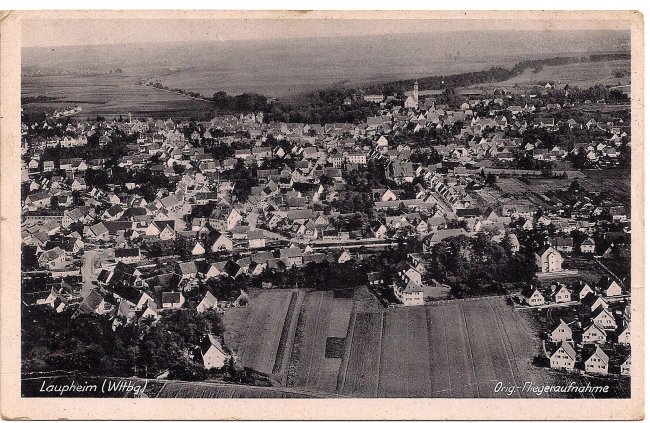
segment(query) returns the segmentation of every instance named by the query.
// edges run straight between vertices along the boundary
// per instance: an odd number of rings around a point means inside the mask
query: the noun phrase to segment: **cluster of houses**
[[[22,244],[36,253],[38,270],[48,270],[55,276],[78,275],[94,288],[82,291],[63,282],[39,300],[59,310],[73,304],[83,312],[115,315],[121,323],[158,315],[160,311],[188,306],[187,293],[204,288],[202,282],[210,278],[260,277],[266,269],[277,271],[325,261],[343,263],[353,258],[351,246],[366,246],[407,236],[419,240],[424,251],[450,235],[489,233],[494,242],[507,238],[514,252],[520,248],[514,229],[528,230],[553,224],[567,235],[576,229],[590,236],[578,247],[583,253],[593,252],[595,226],[587,223],[594,214],[606,212],[617,222],[628,220],[620,205],[596,206],[583,199],[567,206],[569,216],[536,213],[539,207],[525,198],[496,198],[488,206],[478,193],[499,188],[486,187],[484,175],[521,176],[520,170],[500,167],[520,153],[548,161],[564,160],[572,153],[559,146],[543,152],[540,141],[527,143],[506,133],[521,133],[530,127],[555,131],[561,123],[546,117],[557,108],[515,104],[512,97],[486,94],[483,99],[470,99],[456,108],[436,103],[434,97],[420,98],[416,88],[403,106],[383,107],[377,116],[368,117],[364,123],[296,124],[264,121],[262,113],[219,117],[197,124],[169,120],[74,121],[55,116],[22,126],[23,186]],[[346,177],[351,172],[364,172],[371,161],[379,165],[390,185],[370,191],[373,218],[354,225],[344,224],[349,216],[338,209],[344,191],[354,191]],[[139,170],[169,182],[167,187],[152,187],[131,177],[123,184],[97,183],[87,177],[90,171],[114,174],[106,158],[84,155],[89,142],[108,147],[119,134],[129,134],[135,141],[127,145],[115,165],[131,176]],[[432,289],[446,290],[426,273],[423,255],[412,254],[392,280],[394,295],[405,305],[422,305]],[[593,152],[607,155],[630,142],[625,122],[586,122],[583,127],[604,132],[593,139]],[[562,254],[568,253],[565,238],[557,238],[536,256],[540,273],[562,270]],[[416,143],[396,140],[395,133],[460,129],[444,143]],[[209,291],[188,301],[198,309],[223,308],[246,300],[219,300]],[[235,195],[242,183],[235,171],[239,164],[255,170],[245,195]],[[411,160],[415,153],[434,153],[442,157],[442,163],[428,164]],[[152,251],[162,245],[173,266],[158,266]],[[87,258],[95,251],[112,251],[112,257],[96,266]],[[232,155],[213,155],[211,146],[231,146]],[[192,260],[181,260],[175,246],[183,244]],[[54,149],[70,152],[57,159],[48,154]],[[386,105],[384,96],[365,99]],[[539,176],[535,170],[523,175]]]
[[[537,306],[548,304],[562,306],[561,317],[557,323],[549,329],[546,335],[545,350],[551,368],[566,371],[582,371],[593,374],[605,374],[612,373],[630,376],[630,346],[631,341],[630,328],[630,306],[619,283],[610,277],[604,276],[592,286],[584,281],[571,288],[561,284],[553,284],[545,290],[529,287],[521,295],[529,306]]]

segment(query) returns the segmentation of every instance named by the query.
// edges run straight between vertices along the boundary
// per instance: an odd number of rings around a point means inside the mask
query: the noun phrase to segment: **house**
[[[188,261],[190,262],[184,262],[178,263],[179,271],[180,269],[180,274],[182,279],[187,279],[196,277],[197,273],[197,269],[196,264],[192,261]]]
[[[604,295],[605,297],[618,296],[622,295],[622,289],[620,285],[613,279],[607,276],[603,276],[596,285],[596,289]]]
[[[589,293],[582,299],[582,303],[588,306],[590,311],[593,312],[600,308],[606,309],[609,307],[607,302],[600,296],[593,293]]]
[[[608,355],[598,346],[595,347],[588,357],[584,363],[586,373],[608,374],[609,359]]]
[[[192,246],[191,254],[196,256],[205,254],[205,249],[201,241],[196,241],[193,247]]]
[[[227,228],[228,230],[232,230],[236,226],[243,220],[243,216],[237,210],[233,208],[230,212],[227,218]]]
[[[370,230],[371,230],[374,237],[375,238],[382,239],[386,237],[386,235],[387,229],[385,225],[379,222],[376,221],[370,224]]]
[[[175,225],[175,220],[165,220],[163,221],[154,221],[149,224],[145,231],[145,234],[151,236],[155,236],[164,241],[174,239],[176,238]]]
[[[587,238],[581,243],[580,247],[580,251],[584,254],[593,254],[595,251],[595,243],[593,239],[591,238]]]
[[[587,344],[602,344],[606,342],[607,338],[607,334],[604,328],[597,324],[593,323],[584,330],[582,334],[582,343]]]
[[[573,240],[568,237],[555,237],[549,239],[549,244],[559,252],[570,253],[573,251]]]
[[[561,284],[559,285],[551,285],[550,295],[549,296],[551,300],[556,303],[563,303],[571,301],[571,293],[565,285]]]
[[[562,270],[563,259],[560,254],[556,249],[552,247],[547,247],[543,252],[539,253],[535,253],[535,257],[538,268],[543,273],[558,272]]]
[[[545,302],[543,294],[536,288],[532,286],[529,286],[523,290],[521,294],[525,302],[530,306],[536,306],[543,305]]]
[[[550,333],[549,338],[552,342],[561,342],[566,341],[570,342],[573,340],[573,336],[572,331],[568,324],[561,319],[559,323]]]
[[[59,247],[56,247],[50,250],[44,251],[38,258],[38,262],[41,267],[45,267],[50,269],[54,269],[59,268],[65,263],[66,254],[64,250]]]
[[[185,298],[181,292],[162,292],[162,309],[180,309],[185,302]]]
[[[631,365],[631,355],[628,355],[625,360],[621,363],[620,370],[620,374],[628,376],[632,373],[630,373]]]
[[[617,333],[617,342],[620,344],[625,344],[629,345],[631,342],[631,336],[630,329],[628,324],[624,324],[621,328]]]
[[[616,324],[615,320],[613,316],[609,310],[603,308],[599,308],[592,313],[592,321],[597,324],[598,324],[607,330],[611,330],[616,329]]]
[[[206,369],[219,368],[223,367],[230,358],[230,355],[226,353],[219,339],[210,334],[209,333],[200,346],[203,364]]]
[[[587,283],[582,283],[578,288],[578,297],[580,300],[584,299],[587,295],[591,293],[592,293],[593,295],[594,291]]]
[[[353,258],[348,250],[343,250],[339,255],[337,259],[337,262],[340,263],[344,263],[351,260]]]
[[[91,314],[92,313],[100,314],[104,314],[111,310],[111,304],[106,302],[104,297],[98,289],[91,289],[86,295],[82,301],[79,305],[77,313]]]
[[[204,296],[203,298],[197,306],[196,308],[199,313],[201,313],[207,310],[215,308],[217,306],[218,302],[217,298],[209,291],[207,291]]]
[[[264,248],[266,245],[266,238],[264,235],[263,231],[259,230],[250,230],[248,234],[249,242],[249,248],[253,249],[254,248]]]
[[[223,234],[217,233],[216,238],[211,248],[212,252],[223,251],[233,251],[234,247],[234,243],[230,238]]]
[[[302,249],[294,247],[292,248],[288,248],[280,249],[279,252],[280,258],[284,264],[288,267],[296,266],[300,266],[303,264]]]
[[[122,262],[128,264],[139,262],[141,258],[140,248],[115,248],[115,260],[118,262]]]
[[[400,302],[406,306],[424,305],[424,291],[420,285],[413,281],[404,282],[406,281],[399,279],[393,283],[393,290],[396,297]]]
[[[569,370],[573,370],[575,366],[576,358],[576,353],[574,349],[568,342],[564,341],[551,353],[550,358],[550,367],[554,369]]]

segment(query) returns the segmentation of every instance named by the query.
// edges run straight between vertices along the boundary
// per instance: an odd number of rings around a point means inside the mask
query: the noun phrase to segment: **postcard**
[[[2,416],[9,419],[593,419],[643,419],[643,165],[643,17],[634,11],[474,11],[6,11],[0,24],[1,96],[0,292]]]

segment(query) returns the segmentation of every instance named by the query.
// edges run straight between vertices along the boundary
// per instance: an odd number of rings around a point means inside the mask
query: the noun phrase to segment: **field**
[[[552,81],[561,86],[568,84],[582,88],[587,88],[597,84],[618,86],[622,79],[624,84],[629,84],[630,77],[626,76],[622,78],[614,78],[614,72],[618,70],[623,71],[630,71],[630,60],[611,60],[613,61],[590,62],[585,62],[556,66],[545,66],[538,74],[529,69],[521,75],[503,82],[499,83],[490,84],[491,87],[511,87],[517,84],[521,86],[527,86],[536,85],[540,82],[547,82]]]
[[[590,191],[599,191],[607,193],[616,201],[626,205],[628,213],[630,212],[631,188],[631,176],[630,169],[615,169],[585,170],[581,171],[588,177],[580,181],[580,184]]]
[[[245,386],[204,382],[167,382],[155,397],[160,398],[308,398],[328,396],[321,393],[311,393],[308,391],[294,390],[282,388],[268,387]]]
[[[509,385],[539,380],[545,376],[543,370],[532,367],[531,362],[539,347],[526,321],[507,306],[502,299],[491,299],[448,303],[441,306],[404,308],[391,310],[381,313],[362,313],[357,315],[346,376],[340,393],[349,396],[386,397],[503,397],[504,393],[495,393],[494,388],[497,380]]]
[[[226,310],[224,317],[224,322],[226,329],[224,336],[227,346],[239,356],[243,365],[268,374],[272,374],[276,361],[277,354],[292,296],[292,290],[275,290],[269,291],[251,290],[250,296],[251,306]]]
[[[497,381],[509,386],[529,381],[539,385],[552,379],[548,371],[532,365],[533,358],[539,354],[541,344],[526,312],[514,310],[501,298],[454,301],[432,306],[386,309],[367,307],[368,302],[324,291],[302,291],[297,295],[288,290],[253,291],[249,307],[227,311],[226,318],[228,346],[241,352],[243,364],[273,375],[286,388],[342,395],[348,397],[504,397],[504,392],[493,392]],[[514,396],[535,396],[531,393],[514,392]]]
[[[138,78],[132,76],[115,75],[81,76],[74,76],[68,75],[56,76],[22,77],[22,97],[34,97],[43,95],[56,98],[56,100],[40,103],[30,103],[23,106],[26,111],[51,111],[68,107],[80,106],[83,110],[75,117],[84,118],[93,118],[99,115],[109,118],[121,116],[126,118],[129,112],[135,117],[170,118],[185,118],[203,115],[211,110],[211,103],[198,100],[137,84]]]
[[[335,298],[333,292],[317,291],[306,293],[299,319],[301,338],[301,348],[293,349],[291,357],[291,365],[294,370],[294,376],[289,379],[288,386],[306,388],[328,392],[336,392],[339,372],[343,358],[326,358],[327,338],[346,338],[353,302],[351,298]]]

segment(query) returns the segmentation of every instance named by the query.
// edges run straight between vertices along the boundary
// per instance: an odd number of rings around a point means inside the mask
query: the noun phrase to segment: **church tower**
[[[413,91],[413,99],[416,105],[419,104],[419,95],[418,84],[417,79],[414,84]]]

